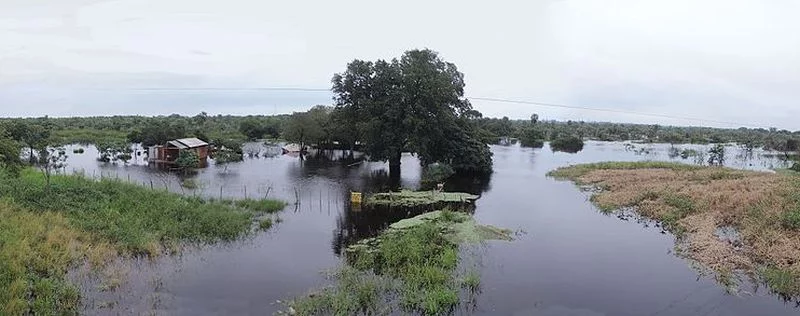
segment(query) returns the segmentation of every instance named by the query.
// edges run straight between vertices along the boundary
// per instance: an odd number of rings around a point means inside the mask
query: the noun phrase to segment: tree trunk
[[[394,156],[389,159],[389,172],[390,178],[397,178],[399,179],[401,171],[401,152],[398,151],[398,152],[393,155]]]

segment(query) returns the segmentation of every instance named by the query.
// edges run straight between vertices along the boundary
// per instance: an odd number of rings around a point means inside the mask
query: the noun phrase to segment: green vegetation
[[[51,185],[47,187],[41,173],[28,169],[17,178],[5,176],[0,177],[0,195],[10,197],[13,202],[28,210],[60,212],[77,228],[100,236],[116,245],[124,252],[135,254],[158,255],[163,247],[170,247],[182,242],[209,242],[233,240],[246,234],[251,226],[255,207],[241,207],[231,203],[223,203],[187,197],[163,191],[153,190],[111,179],[96,181],[75,176],[53,176]],[[262,205],[283,204],[276,201],[269,202],[263,201]],[[248,205],[256,202],[243,202]]]
[[[356,139],[364,143],[364,151],[372,160],[389,161],[389,175],[399,175],[402,152],[416,153],[425,165],[438,162],[450,165],[458,172],[481,173],[491,173],[491,152],[483,142],[473,121],[479,114],[464,97],[464,77],[454,64],[442,60],[436,52],[426,49],[406,51],[399,59],[370,61],[355,60],[348,64],[345,72],[334,75],[332,88],[341,125],[355,134]]]
[[[123,143],[127,143],[127,133],[123,131],[113,130],[85,129],[69,127],[71,128],[58,130],[54,130],[52,136],[56,144],[88,144],[111,143],[116,144]]]
[[[473,291],[479,287],[480,278],[474,271],[460,277],[457,272],[459,244],[465,242],[477,242],[488,239],[511,240],[508,231],[488,226],[479,225],[468,214],[448,211],[436,211],[395,223],[378,237],[362,241],[347,248],[347,265],[334,274],[334,285],[288,303],[290,308],[299,315],[330,315],[383,314],[398,310],[429,315],[440,315],[449,313],[460,303],[459,294],[461,287]],[[495,234],[475,234],[494,230]]]
[[[260,220],[259,221],[259,228],[262,230],[266,230],[270,229],[273,225],[273,220],[270,218],[264,218]]]
[[[51,212],[31,212],[13,205],[8,200],[0,201],[0,268],[0,315],[50,315],[73,314],[77,312],[80,297],[78,289],[63,280],[67,270],[75,260],[84,258],[94,261],[100,260],[110,251],[106,245],[96,244],[92,247],[87,247],[87,243],[93,241],[93,236],[77,231],[62,214]]]
[[[443,204],[468,204],[474,202],[479,196],[458,192],[419,191],[403,190],[399,192],[378,193],[368,196],[365,201],[365,205],[374,206],[412,207],[423,206],[429,206]]]
[[[215,140],[214,143],[214,150],[212,154],[215,164],[224,166],[224,172],[227,172],[228,164],[232,162],[237,162],[243,160],[243,143],[235,140]]]
[[[200,167],[200,159],[197,153],[193,150],[181,150],[178,157],[175,161],[175,165],[180,168],[184,170],[188,170]]]
[[[698,170],[703,167],[699,166],[670,162],[650,161],[639,161],[637,162],[605,162],[575,165],[559,168],[548,173],[548,175],[555,178],[575,180],[592,171],[599,170],[624,170],[647,169],[667,169],[677,171]]]
[[[783,295],[789,293],[793,294],[800,293],[800,275],[792,271],[771,267],[765,267],[760,271],[763,279],[770,287],[773,292]]]
[[[584,146],[584,142],[580,137],[574,136],[561,136],[554,139],[550,142],[550,146],[553,152],[558,151],[570,153],[576,153],[582,150]]]

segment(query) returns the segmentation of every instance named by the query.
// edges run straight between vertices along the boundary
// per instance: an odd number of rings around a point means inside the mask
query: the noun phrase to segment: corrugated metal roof
[[[182,139],[177,139],[176,141],[181,143],[185,145],[188,148],[194,148],[199,147],[206,146],[209,144],[197,138],[184,138]]]
[[[168,141],[167,144],[180,149],[184,149],[191,148],[186,145],[182,143],[177,140],[171,140],[173,141]]]

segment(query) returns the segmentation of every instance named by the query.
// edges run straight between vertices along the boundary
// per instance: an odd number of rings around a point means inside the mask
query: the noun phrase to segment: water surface
[[[650,150],[633,150],[622,143],[589,142],[579,154],[553,153],[548,148],[531,149],[514,146],[493,146],[494,172],[489,179],[449,183],[447,189],[481,193],[474,213],[479,222],[521,231],[513,242],[493,241],[470,250],[470,258],[479,264],[483,288],[474,305],[462,306],[456,314],[495,315],[791,315],[800,313],[793,303],[786,304],[763,288],[746,287],[733,296],[709,277],[699,276],[687,261],[672,254],[675,239],[650,223],[624,220],[600,213],[588,200],[588,195],[571,183],[547,178],[546,173],[560,166],[584,162],[652,160],[671,160],[692,163],[692,159],[669,158],[669,145],[635,145]],[[89,176],[111,176],[160,189],[205,196],[252,197],[270,196],[293,203],[280,216],[284,220],[269,231],[246,240],[187,251],[183,256],[130,264],[125,268],[133,278],[113,294],[92,290],[86,296],[95,303],[87,308],[88,314],[139,314],[148,312],[173,315],[270,315],[282,307],[274,302],[302,294],[325,283],[322,272],[340,264],[339,254],[343,246],[379,232],[392,222],[413,215],[398,212],[378,213],[352,209],[346,201],[350,191],[378,191],[390,186],[384,163],[361,163],[340,152],[309,159],[280,155],[258,143],[247,145],[252,157],[228,166],[227,173],[212,164],[193,176],[202,186],[197,190],[180,189],[180,176],[145,166],[141,158],[127,166],[97,163],[94,149],[70,157],[68,170],[80,171]],[[780,160],[757,151],[751,154],[732,146],[727,149],[726,166],[757,170],[786,167]],[[401,186],[417,188],[421,171],[415,156],[403,155]],[[97,302],[118,298],[119,303],[111,308]]]

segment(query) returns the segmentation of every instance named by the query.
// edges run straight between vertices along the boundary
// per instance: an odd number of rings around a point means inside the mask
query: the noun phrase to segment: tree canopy
[[[402,152],[417,153],[423,163],[443,162],[450,165],[458,171],[491,172],[491,153],[486,145],[479,140],[478,134],[468,117],[473,111],[470,103],[464,97],[464,77],[454,64],[442,60],[436,52],[426,49],[406,51],[399,59],[370,61],[354,60],[343,73],[335,74],[332,80],[336,109],[343,124],[354,131],[371,160],[389,161],[390,174],[399,174],[400,160]]]

